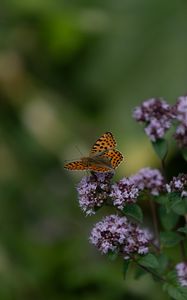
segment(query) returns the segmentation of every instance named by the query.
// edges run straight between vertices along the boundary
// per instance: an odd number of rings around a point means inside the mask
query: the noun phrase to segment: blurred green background
[[[136,172],[139,168],[148,166],[157,167],[159,163],[142,129],[131,117],[133,108],[145,99],[157,96],[164,96],[170,103],[174,103],[176,97],[187,93],[187,1],[135,0],[105,0],[101,1],[85,0],[64,1],[56,0],[1,0],[0,7],[0,188],[0,299],[11,300],[57,300],[62,299],[101,300],[119,300],[123,299],[144,300],[168,299],[159,286],[146,275],[137,282],[130,274],[124,282],[122,275],[122,261],[112,262],[102,256],[88,243],[89,232],[93,224],[106,214],[105,210],[90,218],[86,218],[79,209],[75,187],[84,173],[68,172],[63,169],[64,160],[79,159],[80,153],[87,154],[91,145],[104,131],[112,131],[118,142],[118,149],[125,155],[125,162],[117,169],[116,179]]]

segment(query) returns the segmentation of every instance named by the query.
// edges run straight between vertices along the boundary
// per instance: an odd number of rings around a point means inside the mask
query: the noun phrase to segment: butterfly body
[[[123,159],[122,155],[119,151],[115,149],[116,145],[116,142],[111,132],[106,132],[98,139],[92,147],[90,153],[88,157],[82,157],[80,160],[72,162],[65,164],[64,168],[71,170],[87,170],[99,172],[109,172],[115,169]]]
[[[92,166],[93,164],[101,167],[107,167],[112,169],[110,161],[111,161],[111,159],[106,157],[104,157],[100,155],[97,155],[93,156],[85,157],[81,158],[82,163],[88,166],[88,168]]]

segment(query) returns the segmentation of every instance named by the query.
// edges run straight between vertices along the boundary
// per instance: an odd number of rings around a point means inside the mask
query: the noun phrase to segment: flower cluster
[[[180,262],[182,263],[178,263],[176,266],[176,268],[178,279],[179,281],[182,286],[187,286],[187,262]]]
[[[183,293],[183,288],[179,288],[179,282],[182,286],[187,287],[187,262],[184,251],[183,237],[186,230],[187,219],[185,206],[185,202],[187,198],[187,174],[182,173],[177,176],[172,178],[170,182],[166,182],[166,180],[159,170],[147,167],[140,169],[137,173],[113,183],[111,180],[114,174],[113,172],[91,172],[91,175],[82,178],[77,188],[80,207],[86,215],[94,215],[98,209],[104,205],[112,207],[117,213],[106,216],[94,225],[90,234],[89,241],[103,254],[120,256],[125,260],[129,260],[125,265],[126,269],[131,260],[163,282],[170,283],[170,276],[166,276],[173,268],[173,263],[167,263],[168,259],[164,259],[164,263],[156,259],[156,255],[162,254],[162,249],[168,246],[177,245],[180,241],[182,261],[175,266],[175,271],[171,271],[171,279],[178,279],[178,283],[175,282],[176,288],[172,284],[172,293],[186,298],[187,293]],[[171,106],[161,99],[152,98],[144,102],[134,110],[134,118],[139,122],[143,122],[145,126],[145,131],[152,142],[154,148],[164,168],[164,161],[168,152],[168,146],[164,140],[160,140],[172,124],[173,120],[177,126],[174,136],[180,147],[187,147],[187,96],[179,97],[175,105]],[[142,209],[139,205],[142,199],[149,199],[152,216],[154,236],[148,230],[140,227],[138,223],[142,221],[143,214]],[[110,156],[112,162],[112,150],[109,154],[106,146],[106,150],[100,152],[101,159],[105,152]],[[159,239],[160,223],[164,229],[163,236]],[[187,160],[186,149],[182,149],[182,153],[185,160]],[[111,150],[115,145],[115,140],[108,145]],[[150,252],[144,259],[139,259]],[[151,202],[157,199],[156,204]],[[153,273],[151,268],[155,268]],[[185,227],[180,228],[181,225]]]
[[[90,238],[90,242],[96,246],[104,255],[110,252],[115,252],[120,253],[126,260],[130,257],[135,254],[145,254],[149,252],[148,247],[150,239],[150,234],[145,230],[139,228],[138,225],[129,222],[126,217],[120,217],[116,215],[109,215],[95,225],[91,232]]]
[[[114,206],[121,210],[124,208],[125,204],[135,203],[139,194],[138,188],[137,188],[131,180],[127,178],[123,178],[123,179],[119,181],[119,182],[112,185],[111,190],[110,196],[112,197]]]
[[[181,193],[181,197],[187,197],[187,174],[180,174],[176,177],[173,177],[169,184],[166,184],[166,189],[168,193],[173,192],[177,192]]]
[[[174,135],[174,137],[177,141],[180,147],[187,147],[187,96],[183,96],[178,98],[177,102],[173,107],[173,111],[175,115],[175,117],[178,121],[179,122],[178,126]]]
[[[164,186],[164,179],[162,175],[159,170],[155,169],[148,168],[144,168],[142,169],[141,169],[135,174],[130,177],[131,182],[135,183],[134,184],[140,191],[147,190],[153,195],[159,195],[159,193],[163,190]]]
[[[107,199],[110,193],[111,187],[110,181],[113,176],[113,173],[109,172],[111,173],[93,173],[92,175],[84,177],[82,179],[78,185],[77,188],[79,200],[79,204],[81,208],[86,214],[86,215],[90,215],[94,214],[96,209],[102,206]]]
[[[138,122],[142,122],[146,124],[145,131],[148,136],[149,136],[150,140],[154,142],[158,139],[162,138],[167,130],[171,127],[171,122],[174,116],[170,105],[166,103],[166,101],[159,99],[153,98],[143,102],[141,106],[135,108],[134,113],[133,111],[133,116]]]

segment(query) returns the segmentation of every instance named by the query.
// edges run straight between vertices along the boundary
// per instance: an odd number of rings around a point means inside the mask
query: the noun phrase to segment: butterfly
[[[88,170],[98,172],[108,172],[112,171],[117,168],[120,163],[123,159],[122,155],[119,151],[115,149],[117,144],[115,139],[112,133],[110,132],[106,132],[96,141],[92,147],[88,157],[82,157],[80,160],[71,162],[64,165],[64,169],[65,168],[69,170]]]

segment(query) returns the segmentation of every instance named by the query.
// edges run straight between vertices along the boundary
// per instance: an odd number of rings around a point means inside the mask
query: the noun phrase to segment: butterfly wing
[[[111,132],[106,132],[95,142],[91,149],[90,155],[93,155],[97,153],[106,151],[106,150],[115,148],[117,144],[113,135]]]
[[[110,172],[113,170],[111,168],[107,167],[103,167],[95,165],[90,165],[89,168],[90,171],[99,172]]]
[[[96,172],[107,172],[111,171],[111,168],[106,166],[107,167],[103,166],[100,166],[97,162],[93,163],[87,163],[87,164],[81,161],[73,161],[75,162],[71,162],[64,165],[64,168],[70,170],[88,170]]]
[[[100,157],[100,159],[104,158],[108,158],[110,161],[111,166],[113,169],[117,168],[120,163],[121,163],[123,159],[123,155],[118,150],[112,149],[107,150],[104,154],[103,153]]]
[[[90,153],[89,157],[83,158],[82,157],[80,161],[76,161],[65,164],[64,168],[71,170],[88,170],[98,172],[110,172],[118,166],[123,159],[122,155],[119,151],[114,149],[116,146],[116,142],[114,137],[112,133],[110,132],[106,132],[98,139],[92,147]]]
[[[64,168],[70,170],[86,170],[88,169],[88,165],[85,163],[81,161],[73,161],[75,162],[71,162],[64,165]]]

